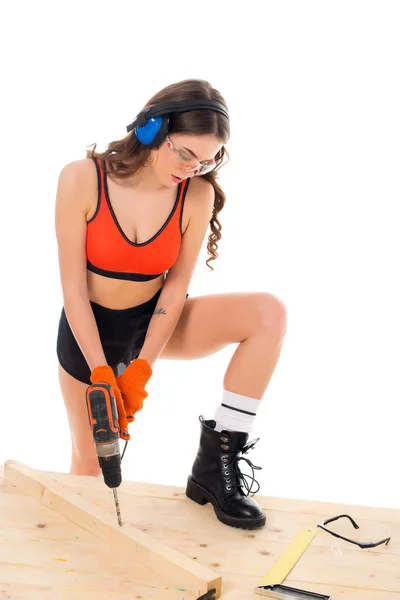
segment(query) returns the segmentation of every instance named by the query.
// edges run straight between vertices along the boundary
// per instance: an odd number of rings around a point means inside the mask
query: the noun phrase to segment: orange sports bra
[[[161,275],[173,266],[179,254],[182,236],[182,217],[185,198],[190,179],[183,180],[178,186],[175,204],[167,220],[155,235],[147,241],[142,243],[131,242],[125,235],[118,222],[110,202],[107,183],[107,175],[101,167],[100,160],[92,157],[96,165],[98,184],[98,201],[95,213],[87,223],[86,250],[88,270],[106,277],[136,281],[148,281]]]

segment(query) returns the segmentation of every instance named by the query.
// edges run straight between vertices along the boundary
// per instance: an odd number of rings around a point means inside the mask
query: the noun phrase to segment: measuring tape
[[[264,578],[260,583],[259,586],[263,586],[281,584],[290,572],[306,550],[318,532],[318,530],[302,529],[292,541],[287,549],[283,553]]]

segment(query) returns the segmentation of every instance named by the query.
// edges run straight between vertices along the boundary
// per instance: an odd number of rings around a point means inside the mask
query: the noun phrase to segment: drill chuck
[[[114,444],[96,444],[99,464],[102,470],[104,481],[109,488],[115,488],[120,486],[122,480],[121,469],[121,459],[119,447],[119,443],[116,441],[116,448]]]
[[[110,488],[115,488],[119,486],[122,480],[121,469],[121,459],[119,443],[119,432],[118,415],[115,398],[113,393],[112,386],[106,383],[91,384],[87,389],[86,396],[86,400],[90,427],[91,427],[99,463],[103,476],[105,484]]]

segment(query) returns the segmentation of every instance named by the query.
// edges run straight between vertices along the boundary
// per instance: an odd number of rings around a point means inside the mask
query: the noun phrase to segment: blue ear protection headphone
[[[128,132],[135,128],[135,135],[140,142],[151,149],[160,145],[168,133],[169,127],[169,115],[172,113],[178,113],[202,109],[210,109],[224,115],[229,119],[228,113],[225,107],[221,103],[211,100],[188,100],[190,101],[171,102],[156,105],[138,114],[134,121],[126,127]]]

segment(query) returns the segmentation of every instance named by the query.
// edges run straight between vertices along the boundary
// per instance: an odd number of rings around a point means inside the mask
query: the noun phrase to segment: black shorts
[[[161,293],[161,289],[150,300],[140,305],[121,310],[106,308],[94,302],[90,302],[97,325],[107,364],[111,366],[116,376],[120,375],[129,363],[138,356],[142,348],[150,321]],[[66,372],[78,380],[90,385],[90,369],[76,341],[63,308],[60,317],[57,340],[57,354],[59,362]]]

